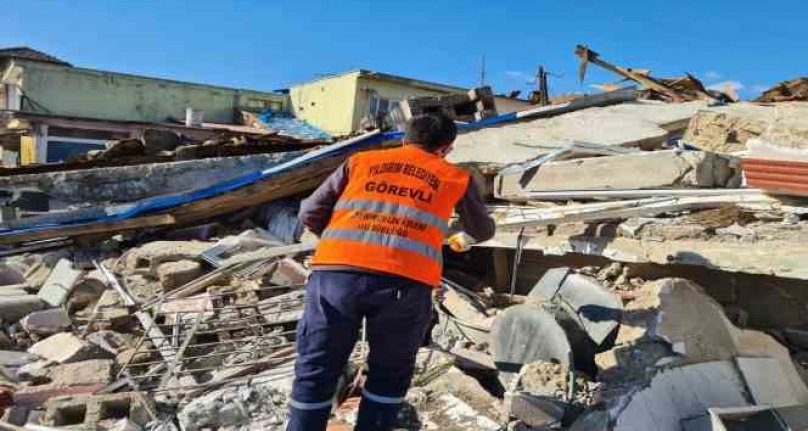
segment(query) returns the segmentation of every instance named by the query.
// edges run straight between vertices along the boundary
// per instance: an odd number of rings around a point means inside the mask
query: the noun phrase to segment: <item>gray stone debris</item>
[[[111,355],[99,347],[91,343],[84,341],[72,334],[66,332],[62,332],[51,336],[35,344],[28,349],[28,353],[62,364],[92,359],[109,359]]]
[[[555,398],[536,396],[529,393],[521,392],[506,392],[503,404],[503,411],[510,418],[519,420],[531,427],[549,426],[559,424],[564,416],[566,407],[566,403]]]
[[[6,322],[14,322],[18,320],[22,317],[34,311],[42,309],[46,305],[39,296],[35,295],[20,294],[20,295],[7,295],[0,296],[0,319]]]
[[[72,323],[68,314],[63,308],[55,308],[46,310],[38,311],[29,314],[19,321],[24,330],[30,333],[34,333],[40,335],[49,335],[67,330],[71,327]]]
[[[275,388],[271,381],[262,382],[259,375],[252,383],[228,387],[210,392],[193,400],[179,411],[178,418],[183,431],[191,431],[209,429],[214,429],[238,431],[281,430],[287,414],[287,395]]]
[[[157,275],[165,291],[169,291],[185,284],[199,277],[205,272],[202,268],[199,262],[188,260],[180,260],[160,264],[156,269]]]

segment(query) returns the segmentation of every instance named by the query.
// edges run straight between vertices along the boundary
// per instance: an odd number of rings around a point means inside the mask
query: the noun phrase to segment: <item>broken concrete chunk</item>
[[[506,392],[503,403],[503,410],[508,417],[520,420],[531,427],[537,427],[548,426],[559,423],[564,416],[566,405],[562,402],[555,398],[550,397],[536,396],[523,392]]]
[[[6,350],[0,350],[0,366],[15,369],[30,363],[36,362],[37,360],[36,356],[30,354],[25,352]]]
[[[209,248],[211,244],[207,242],[195,241],[154,241],[133,249],[126,255],[125,262],[126,267],[131,268],[147,268],[154,271],[160,263],[182,260],[196,260],[199,254]]]
[[[11,265],[7,263],[0,263],[0,286],[14,285],[26,283],[26,279],[24,276],[24,271],[21,271],[18,266]]]
[[[42,309],[46,304],[36,295],[17,295],[15,296],[0,296],[0,319],[6,322],[14,322],[18,320],[22,317],[34,311]]]
[[[42,385],[25,387],[14,393],[14,403],[19,406],[33,409],[42,407],[48,401],[55,398],[72,396],[89,395],[104,388],[104,385],[99,384],[91,385],[76,385],[70,386],[58,384],[46,384]]]
[[[287,400],[288,394],[277,388],[272,382],[256,379],[256,383],[248,386],[230,387],[213,391],[193,399],[179,411],[177,417],[183,430],[190,431],[252,425],[270,429],[281,425],[286,418]]]
[[[544,163],[536,169],[525,172],[517,171],[500,174],[496,181],[495,191],[498,197],[509,197],[531,192],[577,190],[615,190],[656,189],[690,187],[737,187],[740,183],[740,168],[731,156],[726,156],[705,152],[673,150],[639,152],[616,156],[594,157],[579,159]]]
[[[83,275],[83,276],[73,288],[69,298],[69,309],[73,310],[83,308],[91,304],[99,298],[107,288],[106,280],[99,270],[92,270]]]
[[[110,360],[89,360],[84,361],[41,368],[34,370],[28,370],[27,375],[28,379],[37,379],[35,378],[47,379],[50,383],[70,386],[77,385],[91,385],[100,384],[107,385],[112,381],[114,361]]]
[[[468,375],[461,370],[455,367],[451,367],[440,377],[424,387],[429,393],[436,394],[451,394],[469,405],[475,410],[491,418],[497,418],[499,414],[498,408],[499,404],[499,400],[488,392],[476,379]]]
[[[463,431],[467,430],[490,431],[497,431],[501,430],[500,424],[496,421],[482,414],[469,405],[458,398],[450,394],[442,394],[429,404],[428,412],[431,420],[437,423],[445,424],[441,429],[445,431]]]
[[[66,363],[77,362],[92,359],[109,359],[113,356],[99,347],[93,344],[80,339],[72,334],[63,332],[51,336],[43,340],[38,342],[29,348],[28,352],[46,359],[63,364]]]
[[[495,364],[499,370],[511,373],[519,372],[523,365],[539,360],[554,361],[569,365],[572,357],[571,347],[564,331],[553,316],[538,307],[523,304],[510,307],[497,316],[492,329],[492,351]]]
[[[561,309],[576,313],[570,319],[579,324],[596,345],[600,345],[618,326],[622,316],[623,307],[620,298],[605,289],[593,278],[578,274],[567,268],[555,268],[548,271],[544,275],[528,294],[528,298],[542,302],[558,303],[562,305]]]
[[[599,410],[595,410],[585,413],[574,422],[569,429],[569,431],[608,431],[609,428],[610,416],[607,411]]]
[[[61,306],[66,300],[71,291],[82,275],[82,271],[74,269],[70,260],[66,259],[60,259],[55,266],[37,295],[45,302],[52,306]]]
[[[309,271],[301,264],[295,260],[287,257],[279,261],[270,278],[270,283],[281,286],[300,285],[305,284],[309,274]]]
[[[668,370],[656,375],[647,388],[626,397],[629,399],[615,400],[617,420],[614,431],[653,430],[680,430],[680,424],[682,420],[702,415],[711,407],[737,407],[751,404],[746,398],[743,380],[731,361],[719,361],[690,365]]]
[[[37,376],[42,374],[46,368],[52,366],[57,363],[49,360],[43,359],[37,361],[26,364],[20,367],[16,371],[16,377],[21,380],[30,380]]]
[[[46,310],[38,311],[29,314],[19,321],[25,331],[41,335],[48,335],[67,330],[71,327],[72,323],[66,311],[60,307]]]
[[[157,275],[162,285],[164,290],[169,291],[181,286],[203,275],[204,271],[199,262],[188,260],[179,260],[179,261],[163,263],[157,267]]]
[[[736,363],[756,404],[780,407],[802,404],[805,399],[804,387],[797,382],[793,383],[789,380],[793,377],[781,365],[777,358],[759,358],[737,357]]]

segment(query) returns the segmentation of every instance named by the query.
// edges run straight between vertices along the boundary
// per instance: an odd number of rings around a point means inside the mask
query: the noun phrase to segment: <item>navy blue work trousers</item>
[[[354,271],[314,270],[309,278],[305,310],[297,328],[297,361],[295,367],[295,378],[290,403],[290,419],[286,431],[323,431],[326,427],[337,383],[346,366],[357,340],[363,318],[367,318],[368,374],[361,399],[355,431],[385,431],[390,429],[406,394],[414,371],[415,357],[429,327],[432,305],[431,289],[428,285],[402,277]]]

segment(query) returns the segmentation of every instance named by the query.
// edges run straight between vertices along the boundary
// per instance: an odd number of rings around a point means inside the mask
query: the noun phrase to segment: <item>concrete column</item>
[[[39,124],[32,127],[36,162],[42,164],[47,163],[47,152],[48,130],[48,125]]]

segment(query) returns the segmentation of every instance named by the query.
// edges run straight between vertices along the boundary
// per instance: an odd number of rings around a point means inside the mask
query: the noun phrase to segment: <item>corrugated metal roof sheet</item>
[[[808,162],[789,161],[745,158],[741,163],[748,186],[763,189],[771,193],[798,196],[808,196]]]

